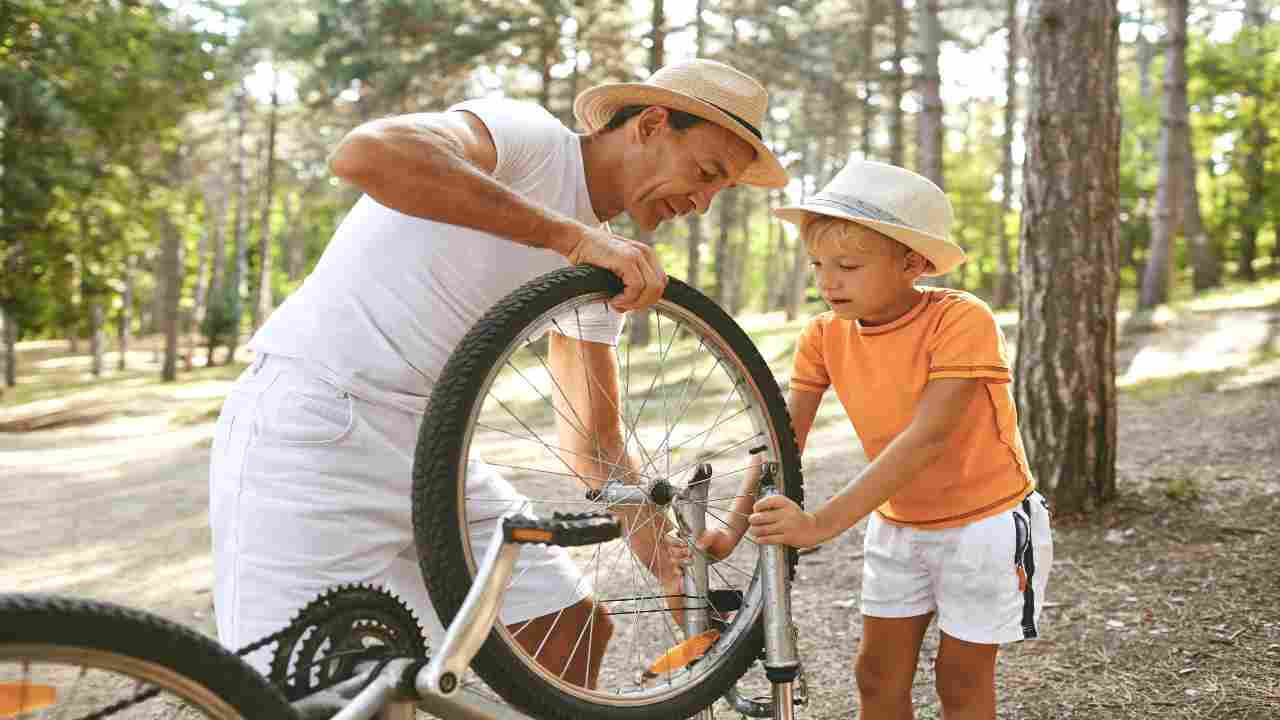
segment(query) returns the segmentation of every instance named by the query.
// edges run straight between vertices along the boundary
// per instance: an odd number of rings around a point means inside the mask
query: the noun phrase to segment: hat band
[[[903,220],[894,214],[874,204],[858,198],[831,192],[824,192],[805,201],[805,205],[826,205],[866,219],[890,223],[918,230],[916,226]]]
[[[740,124],[759,140],[763,141],[763,137],[762,132],[753,125],[738,115],[711,101],[699,96],[694,96],[699,100],[713,106]]]

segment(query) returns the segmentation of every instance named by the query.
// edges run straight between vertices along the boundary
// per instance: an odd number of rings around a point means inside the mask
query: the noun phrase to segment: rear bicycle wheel
[[[39,594],[0,595],[0,718],[194,718],[288,720],[298,717],[279,692],[249,666],[205,636],[150,614],[106,603]]]
[[[484,533],[474,531],[492,517],[512,510],[543,515],[603,508],[589,491],[611,481],[634,485],[660,499],[650,513],[627,529],[633,533],[655,525],[675,528],[682,494],[701,468],[710,469],[710,487],[705,505],[708,530],[735,522],[734,503],[751,489],[742,482],[761,462],[775,463],[780,490],[798,502],[803,500],[799,456],[785,404],[767,364],[742,329],[717,305],[679,280],[671,280],[660,303],[645,311],[628,313],[627,324],[645,323],[650,331],[644,340],[629,327],[613,350],[618,399],[591,411],[613,414],[621,425],[628,463],[619,458],[600,460],[603,448],[574,452],[569,446],[575,437],[599,443],[567,398],[587,387],[606,387],[611,381],[575,366],[576,377],[560,377],[541,331],[577,336],[585,321],[622,288],[617,277],[603,269],[576,267],[553,272],[523,286],[493,307],[456,348],[438,381],[421,427],[414,469],[414,527],[420,562],[435,609],[446,624],[458,613],[483,554]],[[594,598],[613,624],[612,641],[588,672],[599,678],[593,688],[567,680],[560,667],[548,667],[524,647],[543,648],[544,639],[496,626],[471,666],[503,698],[544,717],[620,719],[689,716],[721,696],[759,657],[763,641],[759,548],[747,536],[724,561],[710,565],[708,593],[675,598],[630,550],[626,537],[604,545],[566,550],[581,578],[577,590]],[[655,661],[688,638],[669,608],[673,602],[709,611],[720,636],[694,664],[658,667]],[[551,630],[571,633],[574,654],[588,652],[595,626],[561,628],[554,618]],[[498,475],[515,493],[468,488],[468,474]],[[581,595],[569,594],[559,604],[570,605]]]

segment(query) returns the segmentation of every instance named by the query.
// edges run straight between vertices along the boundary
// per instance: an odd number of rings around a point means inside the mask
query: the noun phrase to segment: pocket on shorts
[[[334,386],[317,379],[281,373],[263,394],[259,406],[257,436],[259,441],[272,444],[295,446],[322,446],[336,444],[349,436],[354,428],[356,418],[353,400],[349,394]]]

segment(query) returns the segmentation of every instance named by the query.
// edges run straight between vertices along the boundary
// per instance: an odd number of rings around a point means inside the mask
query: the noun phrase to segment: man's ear
[[[668,118],[668,109],[658,106],[650,106],[640,113],[637,117],[636,129],[638,140],[645,142],[661,132],[667,126]]]

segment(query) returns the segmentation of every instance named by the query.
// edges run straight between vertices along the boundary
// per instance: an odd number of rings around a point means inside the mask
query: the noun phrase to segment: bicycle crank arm
[[[560,546],[574,546],[596,544],[617,538],[621,532],[620,523],[610,515],[601,513],[557,514],[550,518],[534,518],[513,514],[507,515],[495,530],[483,561],[459,612],[452,621],[438,651],[413,682],[419,695],[448,697],[458,691],[462,676],[490,633],[498,616],[504,592],[509,582],[522,544],[544,544]]]

